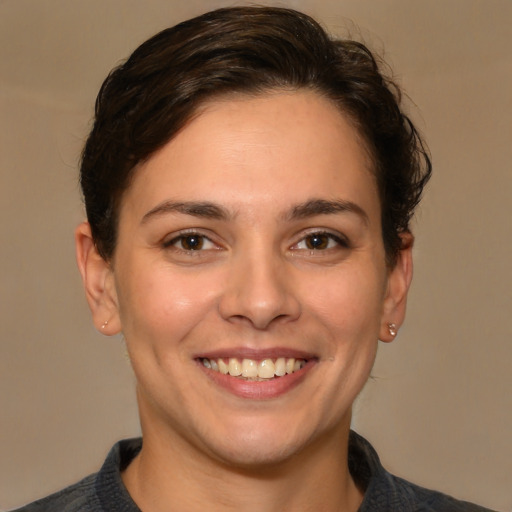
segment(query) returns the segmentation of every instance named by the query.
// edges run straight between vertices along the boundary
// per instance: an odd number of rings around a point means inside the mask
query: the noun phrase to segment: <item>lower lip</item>
[[[247,399],[262,400],[277,398],[287,393],[300,384],[315,364],[315,360],[309,360],[303,368],[291,374],[263,381],[250,381],[245,379],[223,374],[205,367],[200,360],[197,364],[213,382],[236,396]]]

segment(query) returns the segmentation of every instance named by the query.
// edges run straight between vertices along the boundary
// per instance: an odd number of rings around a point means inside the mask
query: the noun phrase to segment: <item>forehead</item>
[[[306,201],[312,197],[333,198],[338,199],[340,194],[353,196],[347,199],[369,203],[376,199],[376,185],[366,147],[350,120],[330,101],[313,92],[275,92],[255,97],[228,97],[206,103],[181,132],[145,162],[137,168],[131,186],[125,194],[121,210],[149,209],[164,200],[208,200],[236,207],[273,208],[292,199],[296,202]]]

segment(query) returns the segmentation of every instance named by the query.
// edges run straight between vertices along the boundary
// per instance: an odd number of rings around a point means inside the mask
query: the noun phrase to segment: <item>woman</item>
[[[144,510],[293,510],[352,511],[397,510],[476,511],[484,509],[411,484],[386,473],[369,443],[350,430],[351,406],[370,374],[378,341],[392,342],[403,320],[412,271],[410,219],[430,173],[430,161],[414,126],[400,110],[398,89],[381,75],[371,53],[359,43],[331,40],[311,18],[291,10],[264,8],[235,8],[215,11],[162,32],[139,47],[127,62],[109,75],[98,96],[95,123],[82,155],[81,180],[88,220],[76,230],[77,259],[96,328],[107,335],[123,333],[136,378],[143,439],[117,443],[98,474],[21,510]]]

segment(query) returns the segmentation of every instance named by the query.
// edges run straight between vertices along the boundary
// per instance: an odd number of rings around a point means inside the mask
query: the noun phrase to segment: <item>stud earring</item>
[[[107,320],[102,324],[101,329],[105,329],[105,328],[108,324],[108,320]]]
[[[395,323],[389,323],[388,326],[389,334],[394,337],[395,336],[397,335],[397,327]]]

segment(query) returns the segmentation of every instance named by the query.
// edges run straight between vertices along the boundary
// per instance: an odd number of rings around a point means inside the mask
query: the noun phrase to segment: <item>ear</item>
[[[387,290],[383,306],[383,312],[380,331],[380,340],[386,342],[390,342],[394,340],[399,328],[403,323],[405,316],[408,291],[411,283],[413,273],[412,250],[414,239],[413,235],[409,232],[401,233],[402,244],[395,266],[389,270]]]
[[[88,222],[83,222],[75,230],[75,245],[77,262],[84,286],[87,301],[91,310],[94,324],[97,330],[106,335],[113,335],[121,332],[121,325],[118,310],[118,305],[113,273],[111,266],[99,253],[93,240],[90,226]]]

